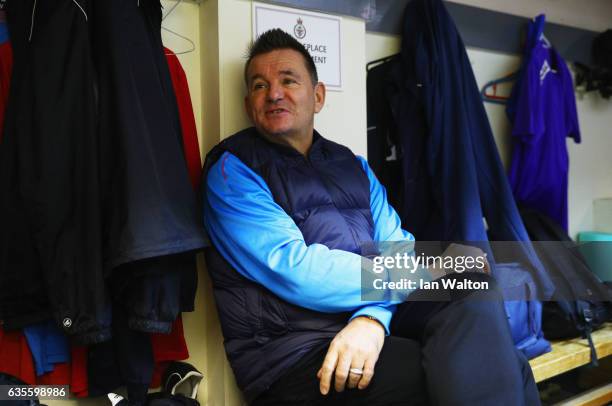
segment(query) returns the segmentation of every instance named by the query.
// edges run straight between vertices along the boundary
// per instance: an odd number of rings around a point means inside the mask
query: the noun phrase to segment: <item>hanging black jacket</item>
[[[2,301],[2,317],[7,325],[17,327],[45,314],[55,316],[61,325],[79,332],[94,331],[102,338],[110,334],[107,295],[105,291],[102,263],[101,203],[94,71],[88,32],[89,28],[85,13],[90,7],[82,0],[83,11],[70,1],[60,0],[37,2],[26,0],[8,2],[8,18],[14,52],[14,72],[18,72],[12,81],[5,136],[1,151],[0,188],[2,199],[0,203],[0,258]],[[31,294],[21,297],[22,288]],[[30,303],[30,295],[38,298]]]

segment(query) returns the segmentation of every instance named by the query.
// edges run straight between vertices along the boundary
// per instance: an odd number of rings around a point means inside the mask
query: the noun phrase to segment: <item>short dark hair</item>
[[[281,29],[276,28],[267,31],[260,35],[250,46],[248,50],[247,61],[245,65],[244,72],[245,82],[248,84],[247,70],[253,58],[259,55],[281,49],[291,49],[297,51],[303,56],[306,67],[309,73],[314,87],[318,81],[318,76],[315,63],[312,57],[303,45],[292,36]]]

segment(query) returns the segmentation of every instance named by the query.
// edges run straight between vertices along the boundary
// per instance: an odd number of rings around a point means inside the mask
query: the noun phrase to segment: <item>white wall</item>
[[[347,146],[356,154],[367,157],[367,140],[366,125],[367,127],[365,68],[366,61],[364,44],[366,35],[364,21],[354,18],[344,17],[342,21],[342,62],[343,92],[328,91],[324,108],[315,118],[315,127],[324,137]]]

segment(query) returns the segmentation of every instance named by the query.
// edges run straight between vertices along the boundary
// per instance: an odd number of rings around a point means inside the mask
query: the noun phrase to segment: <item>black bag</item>
[[[591,349],[591,361],[593,365],[597,365],[597,357],[590,333],[599,327],[612,316],[612,290],[602,282],[589,268],[586,261],[575,244],[561,227],[556,222],[539,212],[531,209],[521,209],[521,216],[537,253],[552,279],[556,289],[552,301],[544,302],[542,322],[542,328],[546,339],[564,339],[578,337],[587,338]]]

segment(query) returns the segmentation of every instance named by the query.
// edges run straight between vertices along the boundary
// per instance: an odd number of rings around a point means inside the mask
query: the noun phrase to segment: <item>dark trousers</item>
[[[391,327],[392,334],[386,338],[375,368],[375,375],[366,390],[349,389],[337,394],[333,388],[327,396],[320,395],[316,374],[327,352],[328,344],[309,353],[267,391],[254,401],[254,405],[302,404],[307,405],[517,405],[540,405],[539,397],[530,367],[525,357],[514,348],[504,310],[501,295],[493,285],[493,280],[483,275],[452,275],[453,278],[490,281],[491,289],[468,291],[439,291],[439,301],[422,300],[432,298],[431,292],[417,291],[411,296],[411,300],[398,306]]]

